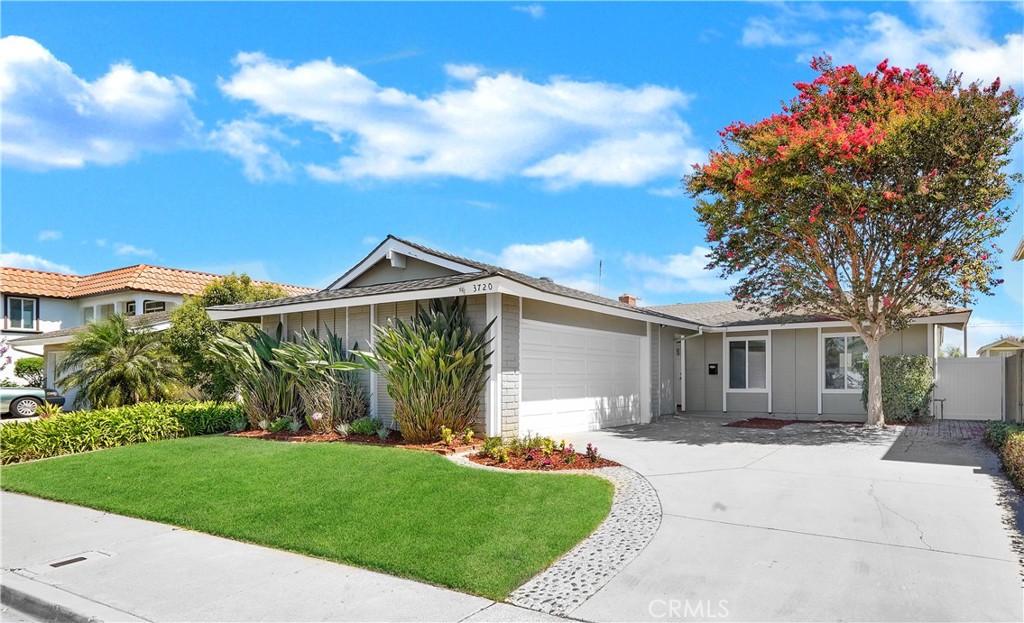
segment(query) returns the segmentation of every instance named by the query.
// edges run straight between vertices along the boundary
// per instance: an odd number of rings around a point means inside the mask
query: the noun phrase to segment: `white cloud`
[[[237,120],[218,124],[218,129],[210,134],[209,139],[214,146],[227,154],[240,160],[243,164],[243,173],[249,181],[258,182],[280,180],[289,178],[293,169],[279,152],[270,145],[270,141],[288,142],[287,138],[277,129],[256,121],[248,120]]]
[[[513,10],[524,13],[535,19],[542,19],[545,14],[545,6],[538,4],[531,4],[527,5],[516,5],[512,7]]]
[[[4,163],[34,169],[79,168],[89,164],[109,165],[126,161],[143,151],[160,151],[194,143],[199,124],[189,105],[194,90],[189,82],[177,76],[163,77],[149,71],[138,71],[125,62],[112,65],[106,74],[91,82],[76,76],[71,67],[55,58],[49,51],[33,39],[19,36],[8,36],[0,40],[0,98],[3,110],[2,129],[3,134],[2,151]]]
[[[447,75],[455,79],[465,81],[473,81],[485,72],[481,66],[473,64],[444,64],[444,70]]]
[[[62,232],[55,230],[41,230],[37,236],[37,240],[41,242],[59,240],[62,236]]]
[[[538,244],[515,244],[505,247],[498,257],[497,263],[503,267],[535,276],[549,276],[562,275],[587,268],[593,263],[595,258],[593,246],[583,237],[572,240],[559,240]]]
[[[0,266],[7,267],[12,267],[36,270],[66,273],[73,273],[73,271],[69,266],[50,261],[35,255],[25,254],[14,252],[4,252],[0,254]]]
[[[987,31],[985,16],[988,7],[978,5],[955,3],[916,3],[912,5],[917,24],[909,24],[895,15],[879,11],[870,14],[865,23],[835,45],[837,59],[848,58],[874,64],[887,57],[895,65],[907,67],[922,63],[928,64],[938,74],[943,76],[950,70],[962,72],[966,81],[981,80],[989,82],[999,77],[1005,82],[1019,85],[1024,82],[1024,34],[1019,33],[1008,34],[1000,40],[991,38]]]
[[[151,249],[138,247],[130,244],[122,243],[114,243],[114,253],[119,256],[131,255],[136,256],[151,257],[155,256],[155,251]]]
[[[989,35],[987,15],[993,8],[980,3],[936,2],[917,2],[909,4],[911,17],[906,19],[882,10],[866,14],[856,10],[827,8],[818,4],[776,4],[774,14],[751,17],[745,25],[742,42],[749,47],[780,46],[801,48],[800,61],[824,50],[833,55],[837,63],[858,63],[868,70],[887,57],[896,66],[912,67],[925,62],[941,77],[951,70],[963,73],[966,81],[980,80],[990,82],[999,76],[1004,83],[1020,85],[1024,82],[1024,34],[1017,32],[998,38]],[[841,24],[841,34],[834,36],[823,35],[826,21]]]
[[[686,191],[679,185],[675,186],[652,188],[648,189],[648,193],[655,196],[666,198],[678,198],[684,196]]]
[[[448,65],[446,70],[461,84],[438,93],[421,96],[378,84],[357,70],[325,59],[292,66],[257,53],[240,53],[236,58],[237,72],[219,84],[226,97],[252,103],[263,117],[277,116],[295,124],[306,124],[334,140],[341,155],[335,163],[305,165],[306,174],[325,182],[453,177],[477,180],[495,180],[524,175],[556,188],[588,183],[634,186],[667,175],[677,177],[703,155],[703,151],[693,148],[690,128],[679,114],[691,98],[679,90],[649,85],[633,88],[598,82],[583,82],[557,77],[541,84],[508,72],[485,76],[482,69],[468,65]]]
[[[719,278],[716,272],[705,269],[710,260],[706,257],[710,252],[708,248],[695,246],[689,254],[673,254],[659,259],[644,255],[628,254],[624,259],[625,267],[643,274],[643,286],[645,290],[662,294],[672,294],[690,292],[725,295],[730,283]]]

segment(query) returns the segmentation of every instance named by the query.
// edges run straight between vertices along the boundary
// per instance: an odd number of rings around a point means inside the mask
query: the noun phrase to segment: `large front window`
[[[863,340],[858,336],[838,336],[836,337],[826,337],[824,341],[824,389],[829,390],[861,390],[864,381],[862,369],[862,365],[867,355],[867,349]]]
[[[766,389],[767,368],[766,341],[762,339],[731,339],[729,343],[729,389]]]
[[[37,306],[37,300],[33,298],[7,297],[8,313],[8,328],[12,329],[29,330],[36,330]]]

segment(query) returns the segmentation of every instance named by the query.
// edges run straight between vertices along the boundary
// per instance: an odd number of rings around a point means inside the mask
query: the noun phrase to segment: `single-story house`
[[[1020,340],[1012,337],[1006,337],[979,347],[976,352],[979,357],[1010,357],[1024,350],[1024,340]]]
[[[823,317],[763,318],[728,301],[638,308],[635,298],[625,295],[617,301],[560,285],[552,281],[428,248],[390,235],[361,261],[322,291],[283,299],[209,308],[213,319],[258,323],[269,333],[281,327],[288,336],[301,329],[329,329],[344,337],[350,348],[372,347],[372,326],[415,315],[416,306],[434,298],[466,297],[472,324],[480,331],[494,318],[490,382],[484,396],[479,426],[486,435],[517,435],[529,431],[556,434],[648,421],[658,416],[679,413],[711,413],[784,418],[864,420],[866,413],[860,402],[861,379],[852,364],[864,354],[864,346],[845,322]],[[884,339],[883,353],[937,356],[944,326],[966,331],[969,309],[934,309],[913,320],[907,329]],[[388,421],[393,410],[384,380],[365,372],[372,413]]]

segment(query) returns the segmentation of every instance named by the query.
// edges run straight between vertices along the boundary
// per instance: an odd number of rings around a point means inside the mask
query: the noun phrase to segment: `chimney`
[[[623,294],[618,298],[619,302],[623,303],[630,306],[635,307],[637,306],[637,298],[632,295],[628,294]]]

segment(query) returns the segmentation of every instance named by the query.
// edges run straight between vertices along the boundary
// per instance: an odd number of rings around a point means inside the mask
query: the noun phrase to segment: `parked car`
[[[66,399],[55,390],[30,387],[0,387],[0,414],[9,414],[14,417],[30,417],[36,414],[36,409],[46,403],[63,406]]]

